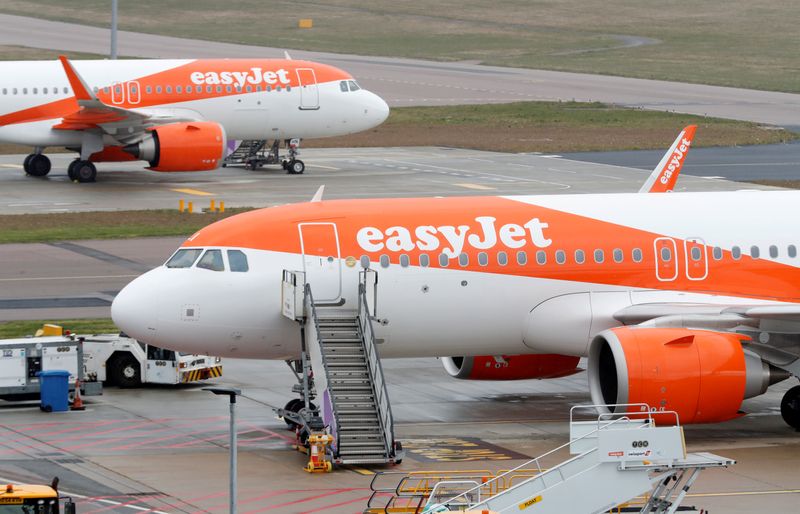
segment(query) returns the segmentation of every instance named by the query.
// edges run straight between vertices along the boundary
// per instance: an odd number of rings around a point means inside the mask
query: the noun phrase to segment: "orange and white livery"
[[[747,192],[431,198],[322,201],[250,211],[213,224],[192,235],[166,264],[136,279],[119,293],[111,309],[116,325],[138,339],[177,350],[248,358],[295,359],[300,351],[296,324],[281,315],[281,270],[302,270],[318,301],[355,306],[360,268],[376,269],[380,323],[374,326],[382,357],[443,356],[447,371],[458,378],[505,379],[555,377],[575,372],[579,357],[587,356],[590,387],[596,404],[642,403],[679,413],[682,422],[715,422],[737,417],[743,400],[764,393],[770,384],[800,374],[800,243],[787,225],[800,216],[800,192]],[[800,427],[800,387],[794,387],[783,400],[784,419]]]
[[[337,136],[369,129],[382,123],[388,115],[388,106],[380,97],[359,87],[351,75],[335,67],[308,61],[285,59],[239,59],[70,61],[63,57],[56,61],[2,62],[0,69],[0,141],[31,146],[36,150],[25,159],[24,168],[29,175],[44,176],[50,171],[50,160],[41,152],[47,147],[65,147],[81,154],[69,167],[69,178],[83,182],[93,181],[96,175],[95,162],[111,161],[146,160],[154,171],[195,171],[216,169],[226,154],[229,140],[283,140]],[[296,158],[296,147],[292,145],[286,166],[291,172],[302,172],[304,166]]]

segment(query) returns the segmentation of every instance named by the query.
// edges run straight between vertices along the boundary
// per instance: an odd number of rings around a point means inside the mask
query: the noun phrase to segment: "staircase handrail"
[[[378,408],[378,416],[384,437],[384,445],[387,456],[394,456],[394,427],[392,411],[381,362],[376,345],[372,323],[372,318],[370,314],[366,296],[366,285],[360,281],[358,288],[358,319],[367,359],[369,375],[374,388],[376,404]]]
[[[326,384],[331,384],[331,379],[328,370],[328,365],[326,357],[321,345],[321,332],[311,289],[310,283],[304,283],[304,312],[306,315],[306,323],[308,322],[309,314],[314,326],[318,345],[320,345],[319,352],[323,363],[323,367],[326,379]],[[339,427],[340,427],[338,410],[335,402],[331,401],[331,406],[336,424],[337,429],[335,434],[336,440],[336,448],[339,449]],[[319,396],[324,399],[324,395],[318,391]],[[319,408],[323,408],[321,404]],[[318,371],[314,370],[315,374]]]
[[[447,505],[454,500],[465,497],[476,489],[483,487],[527,466],[534,463],[539,472],[536,476],[531,478],[503,491],[504,493],[510,490],[521,486],[530,481],[540,477],[547,473],[556,472],[561,473],[562,467],[589,454],[597,450],[597,448],[592,448],[558,465],[543,471],[540,464],[540,460],[553,454],[569,446],[575,442],[586,438],[617,423],[624,421],[632,421],[628,416],[622,416],[587,433],[543,454],[520,465],[512,469],[507,472],[497,476],[476,488],[465,491],[449,499],[443,503],[431,505],[424,510],[422,514],[432,513],[431,509],[440,505]],[[491,500],[491,497],[483,501]],[[563,482],[563,473],[561,476]]]

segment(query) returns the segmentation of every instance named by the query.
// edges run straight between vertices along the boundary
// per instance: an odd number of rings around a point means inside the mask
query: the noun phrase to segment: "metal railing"
[[[385,455],[394,456],[394,438],[393,417],[387,388],[381,362],[375,342],[373,326],[366,295],[366,284],[360,280],[358,292],[358,322],[367,359],[368,369],[375,396],[375,402],[378,409],[378,416],[384,437]]]
[[[558,473],[560,482],[566,481],[563,471],[564,467],[592,453],[597,451],[597,447],[592,448],[551,468],[544,470],[541,466],[541,460],[554,454],[568,447],[576,441],[586,439],[602,430],[606,430],[619,423],[632,421],[627,414],[635,416],[646,416],[649,423],[643,424],[641,428],[654,426],[653,415],[673,414],[670,412],[650,412],[650,407],[645,404],[621,404],[619,405],[610,405],[606,407],[615,407],[620,406],[629,407],[634,406],[647,408],[641,412],[634,412],[622,414],[605,413],[598,416],[597,421],[597,428],[556,448],[549,451],[514,468],[503,474],[497,476],[488,481],[451,498],[444,502],[426,505],[421,514],[435,513],[440,508],[451,504],[458,505],[463,505],[465,500],[482,488],[496,481],[503,480],[508,475],[519,471],[527,466],[534,465],[537,473],[534,477],[517,484],[501,492],[504,492],[523,486],[533,480],[538,480],[548,474]],[[601,417],[612,416],[617,417],[605,424],[601,424]],[[470,509],[493,498],[490,497],[477,504],[471,504]],[[573,407],[570,412],[570,418],[572,423],[573,411],[577,408]],[[581,409],[586,406],[576,406]]]

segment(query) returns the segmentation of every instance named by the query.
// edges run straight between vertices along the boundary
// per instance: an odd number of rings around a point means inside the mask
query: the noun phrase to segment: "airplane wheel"
[[[73,163],[73,174],[78,181],[82,183],[93,182],[96,180],[97,169],[92,162],[79,160]]]
[[[36,154],[30,154],[25,157],[25,158],[23,162],[23,168],[26,173],[29,173],[29,164],[31,160]]]
[[[51,162],[49,158],[41,154],[32,154],[25,159],[25,163],[27,164],[25,171],[30,175],[37,177],[44,177],[51,171]]]
[[[299,411],[303,406],[304,402],[300,399],[293,399],[288,402],[284,408],[284,410],[295,413]],[[290,430],[295,430],[298,425],[292,421],[284,417],[284,420]]]
[[[795,386],[786,392],[781,402],[781,415],[786,423],[798,431],[800,431],[800,386]]]
[[[300,174],[304,173],[305,167],[303,161],[299,160],[293,160],[288,163],[287,170],[289,174]]]
[[[75,167],[78,162],[81,162],[77,159],[70,162],[70,163],[67,170],[68,176],[71,181],[75,181],[79,179],[78,178],[75,172]]]

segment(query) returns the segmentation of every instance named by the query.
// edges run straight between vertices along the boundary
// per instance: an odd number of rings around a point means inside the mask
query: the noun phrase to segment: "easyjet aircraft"
[[[562,376],[575,371],[580,356],[588,356],[589,385],[595,404],[646,403],[660,410],[677,410],[683,423],[717,422],[739,417],[742,400],[763,394],[772,383],[800,374],[800,261],[795,235],[785,227],[800,216],[800,192],[744,191],[740,192],[650,194],[611,194],[316,201],[252,211],[217,222],[197,232],[163,265],[134,280],[118,294],[111,313],[118,327],[140,340],[183,351],[249,358],[298,359],[301,350],[297,324],[281,315],[281,270],[302,270],[317,301],[355,308],[360,268],[377,270],[377,316],[383,321],[374,325],[382,357],[443,356],[448,373],[462,379],[523,379]],[[788,390],[781,406],[785,421],[800,428],[800,388]]]
[[[31,176],[46,176],[51,169],[51,161],[41,152],[47,147],[65,147],[81,154],[68,168],[69,177],[80,182],[94,181],[96,174],[95,162],[146,160],[154,171],[199,171],[216,169],[225,155],[228,140],[282,140],[336,136],[362,131],[378,125],[388,117],[389,107],[380,97],[359,87],[351,75],[334,67],[313,62],[285,59],[143,60],[69,61],[62,56],[59,61],[2,62],[0,69],[0,141],[30,146],[36,149],[24,160],[24,169]],[[291,146],[285,166],[290,173],[302,173],[305,165],[296,158],[296,146]]]

